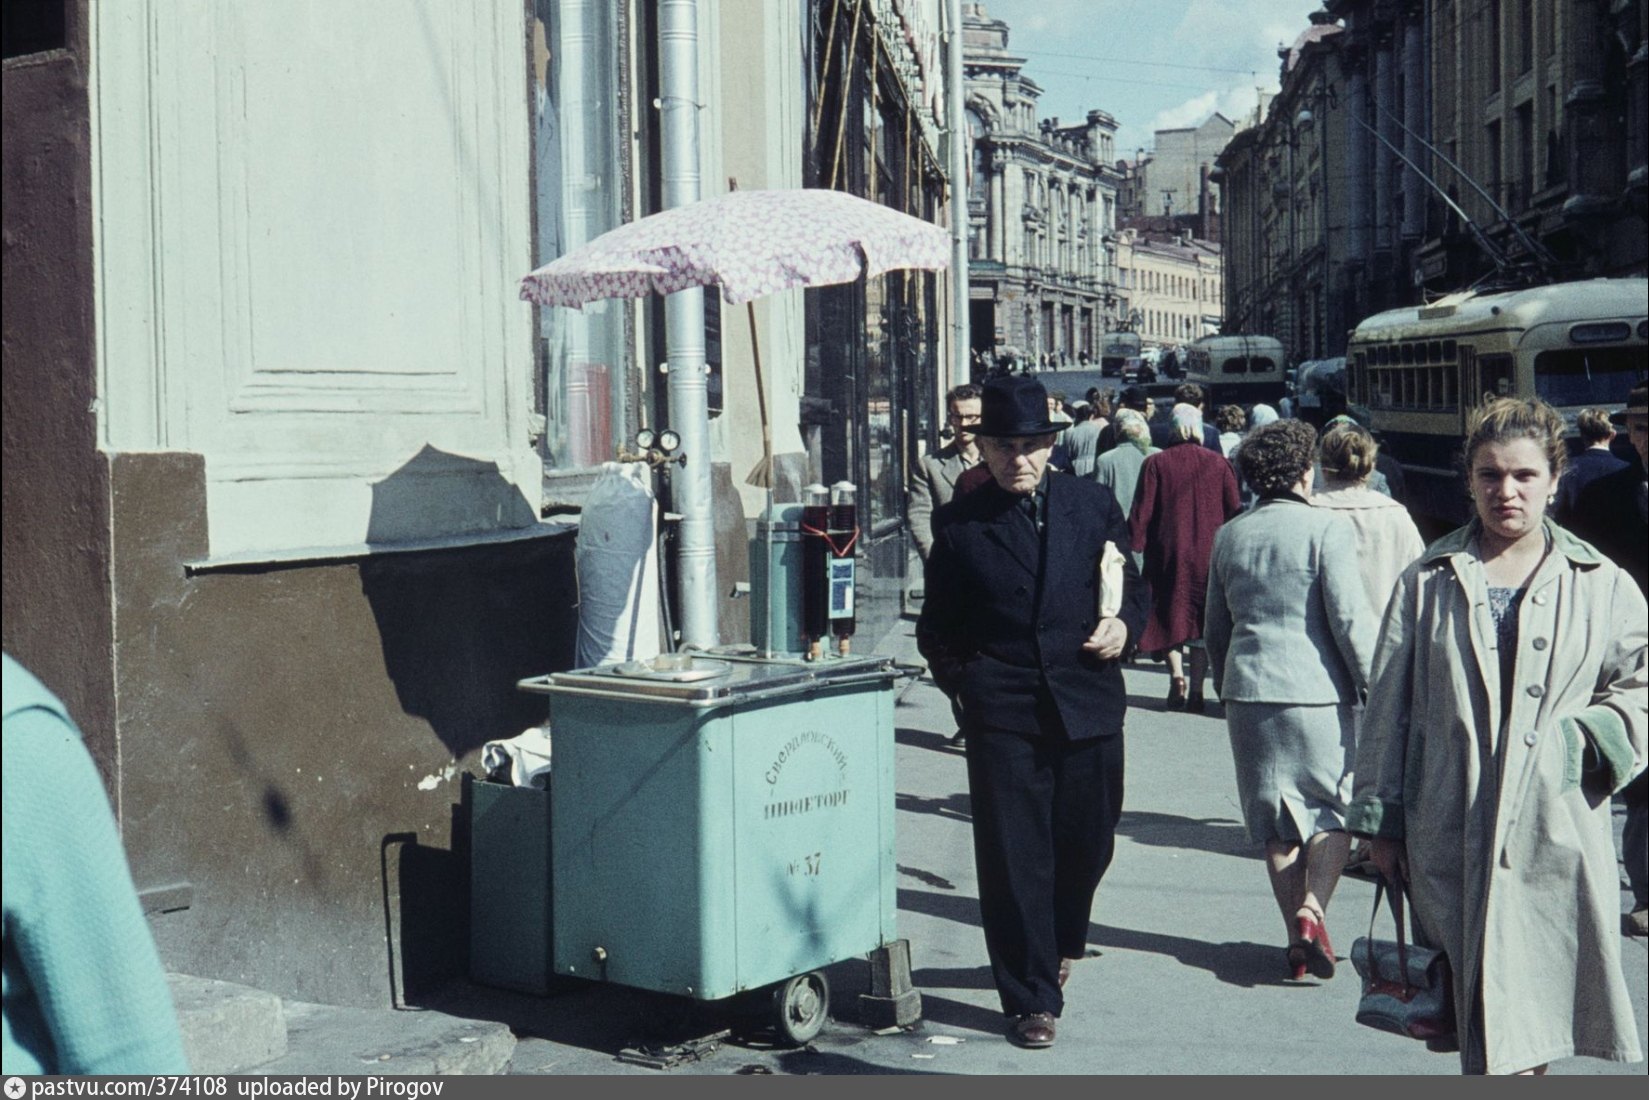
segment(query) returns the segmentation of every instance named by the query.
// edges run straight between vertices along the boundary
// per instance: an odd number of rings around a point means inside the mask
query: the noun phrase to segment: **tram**
[[[1255,335],[1222,335],[1203,337],[1182,348],[1180,359],[1187,381],[1196,383],[1204,389],[1208,409],[1223,404],[1238,404],[1248,408],[1257,403],[1276,403],[1286,394],[1286,353],[1280,341],[1272,337]]]
[[[1630,389],[1643,380],[1649,361],[1649,281],[1642,277],[1586,280],[1492,293],[1459,292],[1425,305],[1393,309],[1367,318],[1354,328],[1347,346],[1347,386],[1350,402],[1366,407],[1383,446],[1404,465],[1410,506],[1416,517],[1457,524],[1469,518],[1459,454],[1470,409],[1484,400],[1499,395],[1542,398],[1570,421],[1584,407],[1621,408]]]

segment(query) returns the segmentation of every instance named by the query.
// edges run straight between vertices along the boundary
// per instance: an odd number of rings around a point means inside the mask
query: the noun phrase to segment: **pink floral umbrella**
[[[521,280],[520,298],[540,305],[579,308],[592,301],[669,293],[719,284],[726,303],[737,304],[791,288],[837,284],[905,268],[936,270],[949,267],[950,239],[946,229],[870,201],[832,189],[739,190],[651,215],[609,231],[527,275]],[[753,306],[748,308],[763,436],[763,459],[746,479],[752,485],[771,488],[772,448]]]
[[[719,284],[725,301],[733,305],[790,288],[837,284],[899,268],[942,269],[948,266],[950,246],[947,230],[865,199],[829,189],[738,191],[657,213],[612,230],[522,278],[520,298],[542,305],[580,308],[588,302],[611,298],[630,298]]]

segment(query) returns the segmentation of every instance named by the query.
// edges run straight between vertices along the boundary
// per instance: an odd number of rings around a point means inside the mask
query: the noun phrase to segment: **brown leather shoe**
[[[1056,1029],[1056,1021],[1051,1013],[1044,1012],[1020,1015],[1008,1032],[1009,1040],[1024,1048],[1038,1049],[1051,1047],[1055,1043]]]
[[[1070,976],[1075,960],[1070,958],[1061,957],[1058,972],[1058,984],[1061,989],[1064,988]]]

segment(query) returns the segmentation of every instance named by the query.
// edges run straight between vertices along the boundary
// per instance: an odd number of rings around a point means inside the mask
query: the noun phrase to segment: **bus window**
[[[1276,370],[1276,364],[1268,358],[1264,357],[1255,357],[1249,361],[1249,369],[1256,373],[1264,373],[1271,372]]]
[[[1535,360],[1535,391],[1538,396],[1556,407],[1616,404],[1624,402],[1631,388],[1642,381],[1644,351],[1640,348],[1617,348],[1605,348],[1552,350],[1540,353]]]
[[[1228,374],[1247,373],[1249,369],[1249,364],[1247,358],[1237,357],[1225,360],[1222,366],[1222,372]]]
[[[1433,341],[1429,343],[1428,354],[1429,361],[1436,363],[1440,363],[1445,361],[1442,349],[1442,344],[1438,341]]]
[[[1490,397],[1506,396],[1511,393],[1513,364],[1511,355],[1486,355],[1479,358],[1479,368],[1481,385],[1485,396]]]
[[[1444,340],[1442,344],[1442,357],[1445,361],[1452,362],[1456,359],[1456,342],[1453,340]]]

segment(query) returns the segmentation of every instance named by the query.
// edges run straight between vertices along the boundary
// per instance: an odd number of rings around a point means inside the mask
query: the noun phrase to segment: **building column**
[[[1391,251],[1393,247],[1393,221],[1392,170],[1395,160],[1390,149],[1397,144],[1398,131],[1394,121],[1394,113],[1396,68],[1392,54],[1392,43],[1389,32],[1383,32],[1375,50],[1375,67],[1374,108],[1370,121],[1384,141],[1375,141],[1373,150],[1374,176],[1374,248],[1377,253]]]
[[[1402,72],[1405,91],[1404,104],[1404,154],[1413,164],[1425,165],[1429,163],[1422,146],[1427,80],[1425,71],[1422,16],[1416,11],[1409,14],[1403,30]],[[1418,241],[1424,234],[1426,184],[1415,169],[1405,166],[1403,178],[1403,213],[1401,234],[1404,241]]]
[[[1610,102],[1602,71],[1604,48],[1598,0],[1570,0],[1565,29],[1572,79],[1565,100],[1565,141],[1568,158],[1569,195],[1562,208],[1564,221],[1585,222],[1609,217],[1613,203],[1613,167],[1619,135],[1611,130],[1608,118]]]
[[[1371,254],[1368,230],[1371,185],[1369,149],[1371,137],[1359,122],[1368,123],[1368,82],[1360,57],[1354,61],[1348,87],[1347,108],[1351,117],[1347,127],[1347,151],[1348,209],[1346,235],[1348,261],[1366,266]]]
[[[990,164],[987,258],[1004,265],[1007,261],[1005,243],[1005,204],[1004,199],[1006,156],[1000,152],[992,151]]]

